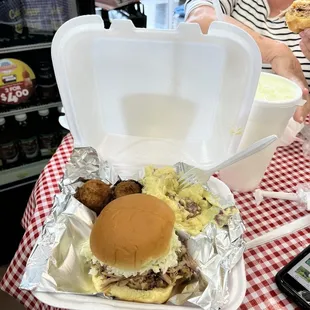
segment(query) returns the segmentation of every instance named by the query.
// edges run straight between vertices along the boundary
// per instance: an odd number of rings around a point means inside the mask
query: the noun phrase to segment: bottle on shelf
[[[42,103],[46,103],[55,102],[59,100],[59,94],[55,76],[54,72],[51,57],[49,52],[47,55],[46,51],[41,51],[39,58],[36,65],[37,89],[38,97]]]
[[[20,163],[20,157],[18,145],[15,134],[16,131],[12,130],[14,128],[8,128],[5,118],[0,118],[0,159],[2,163],[3,168],[11,168],[19,165]]]
[[[23,156],[23,161],[26,163],[32,162],[36,161],[40,159],[40,154],[38,141],[34,128],[30,123],[30,121],[28,124],[27,115],[25,114],[18,114],[20,115],[15,115],[15,120],[17,121],[18,125],[18,135],[20,148],[22,152]]]
[[[39,110],[38,113],[40,117],[39,134],[39,144],[41,156],[44,158],[49,158],[53,155],[56,150],[58,145],[57,128],[57,124],[51,119],[50,114],[48,109],[43,109],[45,110]]]
[[[23,8],[23,13],[24,21],[27,31],[28,36],[32,38],[33,42],[41,43],[51,41],[53,36],[60,26],[71,18],[70,14],[72,1],[65,1],[61,0],[53,1],[42,1],[26,0],[22,0]]]
[[[26,38],[24,34],[24,21],[22,15],[22,9],[21,11],[22,6],[20,0],[2,0],[0,3],[0,39],[1,47],[4,47],[16,45],[23,44]]]

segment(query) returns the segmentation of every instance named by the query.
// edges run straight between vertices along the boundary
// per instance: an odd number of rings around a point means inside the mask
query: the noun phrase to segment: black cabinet
[[[21,220],[31,193],[37,179],[37,176],[18,182],[8,184],[10,185],[0,187],[0,234],[2,237],[0,256],[0,265],[4,265],[9,263],[13,257],[17,249],[24,232],[24,230],[21,225]]]

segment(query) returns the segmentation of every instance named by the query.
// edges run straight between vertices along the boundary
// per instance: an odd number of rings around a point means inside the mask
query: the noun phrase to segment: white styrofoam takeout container
[[[99,297],[78,295],[70,294],[48,293],[33,291],[33,295],[39,300],[51,306],[65,309],[76,310],[178,310],[201,309],[192,305],[188,304],[184,306],[165,305],[143,304],[113,300],[103,299]],[[228,304],[220,310],[235,310],[239,308],[244,298],[246,290],[246,276],[244,266],[244,259],[242,258],[237,264],[232,271],[229,280],[229,288],[230,296]]]
[[[146,304],[104,299],[99,297],[71,294],[47,293],[46,292],[32,291],[33,295],[41,301],[51,306],[61,308],[73,310],[138,310],[136,309],[145,310],[188,310],[194,308],[201,309],[189,303],[182,306],[178,306],[165,304],[165,305]],[[220,310],[237,310],[241,304],[244,298],[246,290],[246,278],[244,260],[243,258],[238,262],[229,275],[228,281],[229,297],[228,303]],[[211,177],[208,183],[209,188],[217,195],[223,197],[231,197],[233,196],[228,187],[223,182],[216,178]]]
[[[212,22],[208,35],[202,35],[199,26],[195,24],[180,24],[178,30],[164,30],[136,29],[130,21],[120,20],[113,21],[111,28],[106,30],[99,16],[91,15],[74,18],[62,25],[55,35],[52,45],[52,56],[57,81],[70,130],[74,138],[75,146],[93,146],[104,159],[116,163],[132,165],[142,164],[172,165],[180,161],[203,167],[210,166],[236,152],[252,106],[261,70],[261,58],[259,50],[255,42],[247,33],[235,26],[221,22]]]
[[[93,146],[102,158],[116,165],[172,165],[180,161],[202,167],[210,166],[236,152],[252,106],[261,70],[261,58],[259,50],[255,42],[247,33],[235,26],[221,22],[212,22],[207,36],[202,34],[198,25],[192,24],[180,24],[177,30],[160,30],[136,29],[130,21],[113,21],[111,28],[106,31],[100,16],[81,16],[70,20],[60,27],[52,41],[52,56],[57,82],[70,131],[73,136],[75,147],[86,146]],[[142,304],[100,299],[95,297],[34,292],[35,296],[40,300],[56,307],[85,310],[92,309],[187,309],[191,305],[181,306]],[[244,298],[246,287],[244,264],[243,258],[232,271],[229,280],[230,300],[225,309],[233,310],[238,308]],[[227,186],[219,180],[212,178],[213,185],[224,195],[231,194]]]
[[[178,306],[166,304],[164,305],[146,304],[104,299],[99,297],[71,294],[47,293],[46,292],[32,291],[33,295],[41,301],[51,306],[56,307],[73,310],[132,310],[136,309],[145,310],[187,310],[192,308],[201,309],[189,303],[182,306]],[[244,260],[243,258],[238,262],[229,275],[228,281],[229,299],[228,303],[221,310],[237,310],[241,304],[244,298],[246,290],[246,278]],[[232,197],[228,200],[234,201],[233,196],[228,187],[223,182],[212,176],[208,182],[208,186],[213,193],[221,197],[226,197],[224,198]]]

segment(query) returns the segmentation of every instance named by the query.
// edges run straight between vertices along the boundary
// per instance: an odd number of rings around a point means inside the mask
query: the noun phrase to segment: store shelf
[[[46,42],[48,43],[39,43],[35,44],[23,45],[14,46],[10,47],[0,48],[0,54],[12,53],[19,52],[34,50],[42,49],[51,47],[51,42]]]
[[[45,159],[40,161],[25,165],[5,170],[0,171],[0,186],[25,179],[31,177],[38,175],[42,172],[43,169],[47,164],[49,160]]]
[[[61,106],[62,105],[61,102],[52,102],[54,103],[43,104],[24,106],[20,106],[22,107],[7,109],[9,108],[4,108],[0,109],[0,117],[5,117],[12,116],[20,114],[33,112],[38,111],[43,109],[47,109]]]

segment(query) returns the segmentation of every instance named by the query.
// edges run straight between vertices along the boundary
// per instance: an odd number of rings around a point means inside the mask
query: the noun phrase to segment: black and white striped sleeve
[[[187,0],[185,4],[185,20],[186,20],[189,14],[196,8],[202,6],[213,6],[213,0]],[[220,0],[220,2],[223,13],[230,16],[232,13],[236,4],[236,1],[238,0]]]

